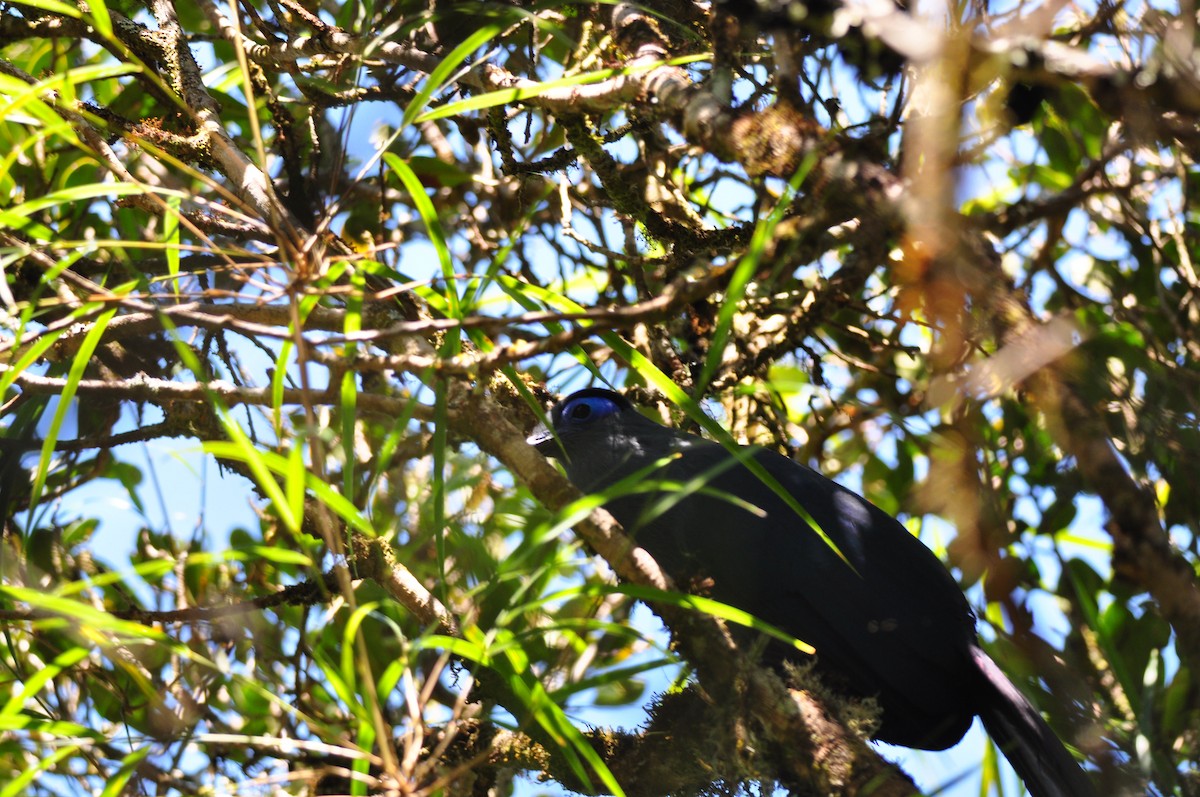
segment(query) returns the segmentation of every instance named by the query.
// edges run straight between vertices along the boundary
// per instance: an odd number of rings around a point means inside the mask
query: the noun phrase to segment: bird
[[[980,646],[970,605],[944,564],[897,520],[859,495],[810,468],[765,448],[725,445],[667,427],[643,415],[621,393],[594,387],[574,392],[551,408],[548,427],[538,426],[528,440],[540,453],[560,461],[569,480],[584,493],[603,493],[624,480],[635,489],[607,497],[605,508],[677,584],[702,588],[706,596],[742,610],[816,648],[812,658],[774,639],[762,646],[762,662],[776,668],[809,660],[827,688],[855,698],[875,698],[881,713],[874,739],[916,749],[943,750],[961,741],[976,715],[1034,797],[1096,797],[1091,781],[1039,713]],[[738,641],[749,641],[748,630],[734,633]],[[795,501],[788,501],[776,491],[780,487]]]

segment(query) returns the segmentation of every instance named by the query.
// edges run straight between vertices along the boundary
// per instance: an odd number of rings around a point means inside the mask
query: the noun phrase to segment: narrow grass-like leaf
[[[372,471],[370,483],[375,485],[391,462],[392,458],[401,442],[408,434],[407,426],[417,405],[416,396],[410,396],[400,414],[393,422],[378,450]],[[370,502],[366,500],[365,505],[370,506]]]
[[[98,732],[77,723],[61,721],[48,721],[39,717],[22,714],[0,716],[0,732],[15,732],[37,733],[56,738],[86,738],[94,740],[101,740],[102,736]]]
[[[278,564],[310,567],[314,565],[312,558],[300,552],[278,547],[259,545],[254,545],[249,549],[254,555],[262,559]]]
[[[998,749],[994,741],[989,737],[986,741],[983,752],[983,758],[980,768],[980,795],[996,794],[1000,797],[1004,797],[1004,791],[1000,773]]]
[[[130,570],[100,572],[92,575],[85,579],[65,583],[56,588],[56,594],[63,597],[67,597],[81,593],[88,589],[104,587],[114,584],[121,584],[127,587],[132,588],[126,582],[126,577]],[[160,577],[173,570],[177,563],[170,559],[155,559],[137,563],[132,569],[132,573],[143,579],[154,579]]]
[[[349,499],[339,493],[328,484],[316,478],[311,472],[308,477],[308,485],[314,496],[326,506],[331,509],[351,527],[369,537],[374,537],[378,534],[370,521]]]
[[[816,153],[809,153],[791,179],[772,209],[756,226],[749,247],[734,269],[718,314],[705,362],[695,388],[697,395],[703,394],[724,358],[726,345],[732,328],[734,317],[753,276],[757,271],[764,251],[773,238],[775,230],[791,207],[797,191],[817,161]]]
[[[89,604],[33,589],[9,585],[0,585],[0,594],[5,594],[13,600],[29,604],[33,608],[76,620],[81,626],[110,633],[121,637],[165,643],[171,642],[163,633],[154,628],[131,621],[120,619],[107,612],[95,608]]]
[[[80,751],[81,747],[73,744],[64,746],[44,755],[34,765],[22,772],[9,783],[0,789],[0,797],[14,797],[23,793],[24,789],[28,786],[44,772],[51,770],[61,761],[75,755]]]
[[[415,121],[436,91],[440,89],[465,60],[478,49],[501,32],[502,28],[498,25],[487,25],[473,32],[442,59],[425,81],[405,110],[400,127],[407,127]]]
[[[419,178],[407,162],[392,152],[385,152],[382,156],[388,165],[402,181],[426,227],[428,235],[437,255],[443,278],[446,284],[447,314],[453,318],[461,317],[460,301],[454,282],[454,274],[453,263],[444,232],[435,208]]]
[[[78,19],[83,16],[82,11],[76,5],[59,2],[59,0],[29,0],[21,4],[34,8],[36,8],[61,16]]]
[[[206,441],[203,445],[203,450],[215,456],[240,461],[248,466],[256,483],[262,490],[287,529],[295,533],[300,530],[302,517],[293,513],[291,501],[287,497],[285,491],[272,475],[272,469],[267,463],[267,452],[261,452],[232,419],[228,417],[228,412],[222,408],[218,410],[218,415],[226,432],[232,439],[227,441]],[[290,469],[286,466],[280,469],[281,474],[286,475]]]
[[[212,441],[204,443],[204,450],[216,456],[246,462],[254,472],[256,480],[263,479],[260,485],[274,506],[281,507],[292,517],[291,501],[286,501],[284,493],[272,474],[287,477],[294,467],[289,459],[275,452],[254,450],[249,452],[235,441]],[[348,499],[307,469],[304,473],[306,489],[318,500],[334,512],[352,528],[373,538],[377,534],[368,518]],[[254,463],[247,460],[252,452]]]
[[[156,746],[152,744],[146,744],[130,752],[122,758],[121,765],[117,772],[110,774],[104,790],[100,793],[100,797],[117,797],[127,793],[125,789],[129,781],[138,770],[139,764],[148,757]],[[90,0],[95,3],[99,0]]]
[[[6,365],[4,371],[0,375],[0,396],[5,396],[16,378],[44,355],[69,328],[63,327],[44,333],[26,347],[19,357],[10,365]],[[71,314],[80,317],[89,314],[103,306],[93,303],[76,309]]]
[[[496,284],[509,296],[527,311],[534,311],[549,308],[554,311],[566,313],[579,313],[585,311],[582,306],[562,294],[501,274],[497,278]],[[569,353],[597,379],[603,380],[603,376],[580,345],[576,345],[568,349]],[[547,321],[542,324],[552,334],[559,334],[567,329],[563,322]],[[582,327],[590,326],[591,322],[585,318],[573,322]]]
[[[495,660],[494,669],[504,678],[510,689],[525,706],[535,720],[557,744],[576,776],[586,785],[591,785],[588,768],[599,777],[607,792],[617,797],[623,797],[623,790],[607,766],[589,742],[570,720],[562,709],[549,695],[540,681],[530,673],[528,660],[520,647],[511,647]]]
[[[314,651],[313,658],[314,662],[320,667],[324,678],[320,685],[324,689],[331,689],[335,697],[351,712],[361,720],[365,718],[365,710],[358,699],[354,680],[347,682],[343,677],[340,663],[333,662],[323,650]]]
[[[62,425],[86,368],[110,321],[117,312],[117,307],[112,307],[100,315],[88,331],[73,359],[53,416],[46,432],[31,492],[31,507],[39,504]]]
[[[339,410],[341,415],[341,443],[343,458],[343,477],[342,494],[353,500],[355,492],[356,459],[355,446],[357,426],[357,375],[353,368],[347,368],[341,377]],[[366,288],[364,275],[360,269],[353,269],[349,275],[352,289],[345,303],[343,326],[343,333],[347,340],[344,353],[344,360],[352,363],[357,356],[358,346],[353,336],[362,330],[362,297]]]
[[[1087,549],[1098,551],[1103,553],[1112,554],[1114,550],[1114,544],[1111,539],[1097,538],[1064,531],[1053,534],[1056,543],[1067,543]]]
[[[711,54],[699,53],[661,61],[643,63],[617,68],[604,69],[526,85],[479,94],[432,109],[421,114],[413,121],[420,122],[429,121],[539,97],[557,89],[586,85],[624,76],[634,75],[664,66],[677,66],[711,60]]]
[[[128,183],[95,183],[86,185],[65,188],[5,209],[4,218],[9,225],[23,224],[23,220],[48,208],[101,197],[114,198],[149,193],[149,189],[140,185]],[[163,190],[154,192],[170,196],[179,196],[178,192],[171,192]]]
[[[1107,660],[1108,664],[1130,703],[1134,713],[1139,719],[1143,717],[1142,690],[1141,685],[1126,666],[1126,659],[1112,635],[1107,624],[1102,621],[1099,608],[1091,593],[1068,561],[1061,571],[1070,579],[1076,599],[1075,603],[1083,617],[1086,626],[1094,631],[1099,645]]]
[[[383,673],[379,678],[377,684],[377,693],[381,695],[389,695],[394,691],[407,670],[408,666],[406,661],[402,659],[398,659],[391,662],[387,665]]]
[[[597,675],[570,683],[552,691],[551,696],[557,703],[564,703],[566,699],[589,689],[600,688],[611,684],[629,680],[640,674],[657,670],[663,667],[678,663],[678,659],[673,659],[665,658],[652,659],[633,665],[606,671]]]
[[[67,650],[57,656],[52,662],[34,670],[24,682],[20,690],[11,696],[0,712],[0,717],[16,715],[23,710],[27,701],[39,693],[48,682],[87,657],[89,651],[81,646]]]
[[[683,609],[696,611],[761,632],[805,654],[813,654],[817,652],[811,645],[743,610],[713,599],[681,592],[668,591],[642,585],[624,583],[620,584],[586,584],[568,588],[544,597],[547,602],[554,602],[580,596],[603,597],[613,594],[621,594],[649,603],[662,603]]]
[[[362,720],[358,724],[356,732],[356,743],[360,750],[368,751],[374,748],[377,737],[374,724],[370,721]],[[354,797],[365,797],[368,793],[367,778],[352,778],[350,794]],[[351,769],[365,776],[370,770],[369,763],[365,760],[351,761]]]
[[[271,418],[274,432],[277,439],[284,439],[283,420],[283,399],[287,378],[287,365],[290,361],[294,348],[293,340],[287,339],[280,343],[271,376]]]
[[[88,7],[91,17],[90,21],[100,35],[107,40],[114,39],[112,22],[104,0],[88,0]]]
[[[40,123],[44,129],[40,132],[47,137],[61,138],[75,145],[79,144],[78,135],[68,122],[53,109],[47,99],[57,94],[67,99],[73,95],[75,86],[83,83],[145,72],[139,65],[126,63],[106,63],[78,67],[54,74],[33,84],[6,74],[0,74],[0,120],[30,125]],[[19,118],[19,113],[24,107],[36,121]]]
[[[273,428],[278,439],[283,439],[283,394],[289,366],[294,349],[294,341],[290,338],[281,342],[272,373],[271,386],[272,403],[271,407]],[[316,293],[300,296],[296,314],[302,328],[313,308],[317,306],[320,298]],[[325,276],[326,280],[337,281],[345,267],[344,261],[337,261],[333,265]]]
[[[380,604],[376,602],[368,602],[357,607],[347,620],[343,629],[339,663],[341,678],[349,692],[359,693],[363,691],[359,689],[357,681],[358,673],[355,654],[357,647],[355,641],[362,623]]]
[[[304,460],[304,450],[297,439],[289,450],[287,457],[287,468],[284,475],[284,489],[287,497],[289,514],[299,522],[303,522],[307,477],[307,471]],[[300,528],[298,524],[294,532]]]
[[[464,639],[429,634],[416,642],[423,648],[442,649],[492,670],[505,682],[509,692],[519,701],[531,720],[537,723],[556,745],[577,778],[585,784],[592,784],[588,769],[599,777],[607,792],[618,797],[623,797],[624,792],[604,762],[530,670],[529,661],[520,645],[513,644],[512,635],[500,629],[486,636],[476,627],[464,628]]]
[[[166,246],[165,251],[168,273],[173,292],[177,294],[181,292],[178,276],[180,267],[180,218],[181,198],[176,196],[167,196],[165,200],[165,206],[163,212],[163,242]],[[93,3],[100,0],[92,0]]]
[[[478,641],[438,634],[426,634],[413,641],[414,646],[422,650],[443,651],[450,654],[484,666],[490,666],[491,658],[484,646]]]

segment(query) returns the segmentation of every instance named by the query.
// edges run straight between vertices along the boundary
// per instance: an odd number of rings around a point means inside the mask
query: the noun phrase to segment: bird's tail
[[[1024,782],[1032,797],[1096,797],[1097,792],[1078,764],[1044,720],[1036,708],[1023,696],[988,655],[973,645],[972,656],[983,681],[979,714],[988,733]]]

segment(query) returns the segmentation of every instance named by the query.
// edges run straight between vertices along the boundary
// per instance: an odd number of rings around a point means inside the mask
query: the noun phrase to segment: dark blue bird
[[[721,445],[665,427],[640,414],[622,395],[593,387],[572,394],[551,412],[552,433],[542,428],[529,439],[543,454],[560,459],[570,480],[584,492],[598,492],[642,471],[641,490],[611,498],[605,507],[678,584],[701,588],[709,597],[741,609],[815,647],[816,669],[828,686],[851,696],[876,698],[882,711],[876,739],[909,747],[940,751],[960,741],[976,714],[1035,797],[1092,797],[1095,793],[1085,775],[1046,723],[977,643],[974,613],[943,564],[895,519],[861,497],[807,467],[766,449],[741,449],[742,461]],[[837,551],[791,505],[741,462],[752,457],[806,511]],[[774,642],[767,644],[763,658],[772,665],[804,658],[796,649]],[[700,482],[704,489],[681,492],[677,485]]]

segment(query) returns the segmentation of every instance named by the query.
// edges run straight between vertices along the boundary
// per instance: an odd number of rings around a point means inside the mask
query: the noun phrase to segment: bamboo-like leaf
[[[632,76],[664,66],[679,66],[711,60],[711,54],[702,53],[688,55],[661,61],[642,63],[616,68],[603,69],[491,92],[476,95],[429,110],[417,117],[414,121],[423,122],[454,116],[465,113],[536,98],[558,89],[587,85],[624,76]]]
[[[277,564],[290,565],[295,565],[303,567],[313,567],[315,563],[311,557],[305,554],[285,548],[261,545],[255,545],[249,549],[254,555],[260,558]]]
[[[33,608],[74,619],[83,627],[135,640],[143,640],[161,643],[171,642],[163,633],[151,627],[128,620],[123,620],[83,602],[29,588],[10,585],[0,585],[0,593],[8,596],[13,600],[29,604]]]
[[[69,597],[83,592],[89,589],[106,587],[113,584],[125,584],[129,570],[103,572],[94,574],[85,579],[64,583],[57,588],[56,594],[63,597]],[[174,569],[177,563],[170,559],[156,559],[140,562],[133,566],[132,573],[144,579],[155,579],[161,577]]]
[[[466,627],[463,639],[431,634],[417,641],[420,647],[444,650],[492,670],[504,680],[510,693],[518,700],[529,715],[553,740],[575,775],[585,784],[591,784],[590,768],[611,795],[620,796],[625,794],[605,763],[529,669],[529,662],[519,645],[513,644],[511,633],[501,630],[486,635],[477,627]]]
[[[817,162],[817,155],[809,152],[770,212],[756,225],[750,245],[739,261],[733,272],[720,308],[704,365],[695,387],[697,394],[704,393],[725,356],[725,351],[735,315],[753,276],[757,271],[763,254],[774,235],[774,231],[792,205],[799,187]]]
[[[127,63],[109,63],[76,67],[50,76],[33,84],[7,74],[0,74],[0,95],[6,95],[8,99],[0,104],[0,119],[6,119],[23,107],[28,106],[31,113],[52,128],[66,123],[43,99],[56,93],[66,93],[69,87],[89,82],[105,80],[144,72],[139,65]]]
[[[61,2],[58,0],[31,0],[23,4],[33,8],[37,8],[48,12],[52,14],[60,15],[69,18],[82,18],[82,13],[78,6]]]
[[[348,618],[342,631],[342,641],[340,647],[340,676],[348,692],[357,693],[361,691],[358,685],[358,671],[355,653],[358,649],[355,641],[362,623],[380,605],[376,602],[369,602],[358,606]]]
[[[53,769],[59,762],[77,754],[81,749],[80,745],[70,744],[56,749],[40,758],[37,763],[22,772],[9,783],[0,788],[0,797],[15,797],[23,793],[24,789],[32,783],[43,773]]]
[[[294,513],[292,504],[285,491],[272,475],[272,469],[268,464],[268,458],[277,456],[260,451],[235,422],[228,418],[228,412],[222,409],[218,413],[226,432],[232,439],[228,441],[208,441],[203,444],[203,449],[214,456],[243,462],[249,467],[256,482],[265,494],[286,528],[294,534],[300,530],[302,517]],[[279,471],[282,476],[290,472],[290,466],[285,464]],[[288,463],[283,458],[279,458],[284,463]]]
[[[114,40],[112,21],[106,6],[106,0],[87,0],[92,24],[100,35],[108,40]]]
[[[343,477],[342,494],[353,500],[355,492],[355,478],[357,458],[355,450],[357,413],[357,375],[353,369],[347,369],[341,378],[339,410],[341,414],[341,442],[343,458]],[[357,356],[358,346],[353,336],[362,330],[362,297],[366,287],[365,278],[361,270],[355,269],[350,272],[350,281],[353,289],[347,299],[344,310],[343,333],[348,340],[343,356],[347,362],[353,362]]]
[[[0,712],[0,717],[11,717],[23,710],[28,700],[38,694],[47,683],[88,656],[88,649],[76,646],[65,651],[48,664],[30,674],[25,680],[20,690],[11,696]]]
[[[579,596],[602,597],[614,594],[621,594],[650,603],[661,603],[710,615],[735,624],[761,632],[805,654],[817,653],[816,649],[809,644],[762,620],[740,609],[710,598],[684,593],[662,590],[642,585],[624,583],[615,585],[607,584],[586,584],[568,588],[544,597],[546,602],[553,602]]]
[[[505,649],[502,655],[495,657],[493,667],[504,679],[512,692],[523,704],[532,717],[557,744],[559,752],[563,753],[574,774],[585,784],[590,786],[589,768],[599,778],[606,790],[615,797],[623,797],[623,790],[607,766],[589,742],[546,691],[541,682],[530,674],[528,660],[521,648],[513,646]]]
[[[366,720],[360,720],[356,729],[356,743],[359,749],[368,751],[374,748],[377,737],[374,724]],[[356,797],[365,797],[368,793],[367,779],[352,778],[351,783],[351,796]],[[352,770],[366,776],[369,772],[369,763],[365,760],[351,761]]]
[[[287,379],[288,369],[294,350],[294,344],[291,339],[281,341],[272,371],[270,384],[271,394],[271,420],[275,434],[278,439],[284,439],[283,416],[283,398]]]
[[[584,308],[566,296],[539,286],[530,284],[502,274],[497,277],[496,284],[527,311],[541,310],[546,308],[563,313],[582,313]],[[597,379],[603,380],[602,374],[580,345],[569,348],[569,353]],[[558,334],[566,330],[565,325],[559,322],[548,321],[543,324],[551,334]],[[588,327],[592,323],[586,319],[580,319],[574,322],[581,327]],[[537,410],[540,414],[540,406]]]
[[[153,752],[155,746],[151,744],[144,744],[122,758],[120,768],[110,776],[104,789],[99,797],[117,797],[126,793],[126,787],[129,781],[138,770],[139,765]]]
[[[331,509],[354,530],[370,537],[376,537],[377,533],[370,521],[349,499],[336,492],[330,485],[316,478],[311,472],[308,476],[308,486],[318,500]]]
[[[29,217],[48,208],[57,207],[74,202],[90,200],[100,197],[119,197],[144,194],[149,191],[145,186],[128,183],[97,183],[61,189],[42,197],[30,200],[0,211],[0,223],[17,229],[24,228],[30,221]],[[175,192],[163,192],[167,196],[179,195]]]
[[[1088,628],[1094,631],[1101,650],[1104,654],[1108,664],[1130,703],[1135,715],[1142,717],[1144,708],[1142,704],[1143,689],[1126,665],[1126,660],[1106,624],[1102,622],[1099,609],[1093,595],[1079,576],[1069,561],[1062,569],[1063,575],[1071,581],[1077,606]]]
[[[590,689],[601,688],[607,685],[624,681],[628,681],[643,673],[654,671],[663,667],[678,664],[678,660],[664,657],[645,661],[637,664],[610,670],[594,676],[569,683],[552,691],[551,695],[555,702],[562,703],[572,696]]]
[[[302,514],[295,514],[291,499],[285,499],[285,494],[272,474],[288,477],[295,474],[293,460],[273,452],[254,449],[250,452],[237,441],[212,441],[204,444],[204,449],[215,456],[246,462],[252,469],[263,490],[268,494],[268,500],[290,518],[288,528],[294,531],[299,530]],[[355,530],[371,537],[377,536],[367,517],[347,498],[309,471],[304,471],[304,487]],[[251,442],[242,433],[245,443]],[[290,484],[295,477],[287,479]]]
[[[16,378],[36,362],[69,330],[66,326],[46,332],[26,346],[19,357],[12,363],[4,366],[4,370],[0,375],[0,396],[6,395]],[[79,319],[102,308],[102,305],[93,303],[75,309],[71,314]]]
[[[31,492],[31,506],[40,502],[42,492],[65,416],[70,407],[86,368],[110,321],[116,313],[117,308],[113,307],[101,313],[87,333],[73,359],[61,394],[45,436]]]
[[[444,379],[437,379],[435,385],[435,400],[432,448],[433,465],[432,472],[431,498],[433,517],[433,528],[439,578],[437,582],[439,598],[443,604],[450,605],[447,589],[446,566],[446,522],[445,513],[446,485],[445,480],[448,422],[447,403],[448,382]]]
[[[167,270],[173,290],[177,294],[181,292],[178,276],[180,267],[180,210],[182,202],[181,197],[168,195],[165,199],[165,204],[163,216],[163,242],[166,246],[165,252],[167,263]],[[101,0],[90,0],[92,2],[102,6]]]
[[[299,530],[304,515],[305,493],[308,472],[304,460],[304,449],[297,442],[288,450],[286,470],[284,474],[284,488],[287,499],[289,516],[296,519],[296,525],[293,531]]]
[[[453,263],[451,255],[436,209],[426,193],[426,189],[408,163],[393,153],[385,152],[382,157],[395,174],[401,179],[426,227],[428,235],[437,255],[443,278],[446,284],[447,313],[454,318],[461,317],[460,299],[455,284]]]
[[[43,734],[49,737],[62,739],[71,738],[82,738],[99,741],[103,736],[97,732],[78,723],[59,721],[48,721],[38,717],[25,714],[0,715],[0,732],[16,733],[21,732]]]
[[[313,656],[313,660],[321,669],[324,679],[321,683],[322,689],[331,689],[335,698],[339,701],[360,720],[366,717],[364,708],[361,704],[356,689],[356,679],[348,682],[344,679],[339,663],[331,661],[324,651],[316,651]]]
[[[406,127],[414,123],[435,92],[439,90],[465,60],[482,46],[501,32],[502,28],[498,25],[489,25],[476,30],[468,36],[440,61],[438,65],[424,82],[405,110],[401,126]]]

